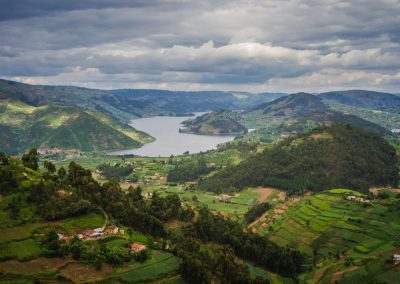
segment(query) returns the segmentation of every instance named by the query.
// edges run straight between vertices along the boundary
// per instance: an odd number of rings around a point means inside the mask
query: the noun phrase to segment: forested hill
[[[136,117],[145,117],[159,115],[183,115],[188,113],[222,109],[245,109],[253,107],[259,104],[273,100],[286,94],[268,93],[257,94],[251,93],[243,93],[216,91],[172,91],[162,90],[138,89],[102,90],[68,86],[49,86],[31,85],[0,79],[0,99],[10,99],[19,100],[33,106],[39,106],[51,104],[59,104],[79,107],[86,110],[95,110],[114,117],[122,121],[126,121]]]
[[[308,93],[299,93],[279,98],[271,102],[260,105],[251,110],[242,112],[240,122],[249,127],[251,126],[258,129],[267,128],[276,133],[294,134],[308,131],[315,127],[336,124],[350,124],[356,127],[377,133],[383,135],[390,136],[392,135],[390,131],[376,124],[356,116],[333,110],[319,97]]]
[[[387,93],[369,91],[359,90],[351,90],[347,91],[339,91],[323,93],[318,96],[326,100],[334,101],[341,104],[353,106],[363,108],[383,111],[396,113],[400,113],[400,97],[393,94]]]
[[[152,141],[152,137],[142,132],[136,130],[110,117],[97,112],[86,112],[76,107],[55,105],[51,105],[36,107],[28,105],[19,101],[4,100],[0,102],[0,150],[9,153],[20,153],[32,147],[61,148],[64,149],[79,149],[83,151],[98,151],[140,147],[144,143]]]
[[[200,187],[206,191],[221,192],[237,191],[247,187],[266,186],[281,188],[292,193],[310,191],[316,192],[333,188],[350,188],[365,192],[372,186],[379,185],[397,186],[399,169],[396,153],[392,146],[384,139],[378,135],[355,128],[348,125],[334,125],[330,127],[317,128],[308,133],[282,141],[276,146],[246,160],[237,166],[227,168],[216,174],[200,182]]]
[[[238,122],[231,118],[227,112],[221,110],[218,111],[207,113],[194,119],[190,119],[183,122],[183,124],[186,128],[182,129],[183,132],[190,133],[206,135],[241,135],[247,133],[247,128],[242,125]]]
[[[330,109],[323,103],[321,99],[311,94],[305,93],[297,93],[291,95],[279,98],[271,102],[263,104],[257,106],[252,110],[261,110],[265,114],[273,116],[288,116],[292,117],[299,116],[305,116],[317,112],[324,112]]]

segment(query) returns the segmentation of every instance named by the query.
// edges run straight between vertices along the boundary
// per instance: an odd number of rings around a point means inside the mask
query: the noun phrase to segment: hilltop
[[[70,106],[50,105],[35,107],[21,102],[9,100],[0,101],[0,150],[12,153],[16,153],[24,151],[31,147],[37,147],[71,149],[79,149],[83,151],[98,151],[140,147],[144,143],[152,141],[152,137],[142,132],[136,130],[112,118],[96,112],[87,112],[75,107]]]
[[[390,131],[378,125],[371,122],[350,114],[346,114],[332,109],[318,96],[306,93],[298,93],[283,97],[268,103],[262,104],[250,110],[243,112],[240,116],[238,120],[248,128],[255,128],[259,130],[258,133],[261,137],[263,132],[267,132],[278,138],[282,136],[286,136],[305,132],[319,126],[328,126],[334,124],[350,124],[356,127],[368,130],[383,135],[391,136]]]
[[[334,125],[330,127],[317,128],[308,133],[284,140],[275,146],[247,159],[236,166],[229,167],[200,182],[199,187],[206,191],[219,192],[237,191],[247,187],[266,186],[276,187],[292,192],[300,192],[311,191],[316,192],[337,187],[350,188],[366,192],[369,187],[376,185],[386,185],[397,186],[399,169],[395,149],[383,138],[375,134],[346,125]]]
[[[195,118],[184,121],[183,124],[186,127],[180,131],[190,133],[205,135],[242,135],[247,133],[247,129],[242,125],[230,117],[228,112],[223,111],[217,111],[213,112],[210,112]]]

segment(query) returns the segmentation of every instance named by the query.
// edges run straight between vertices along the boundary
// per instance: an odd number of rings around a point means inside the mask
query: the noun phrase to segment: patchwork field
[[[309,283],[321,283],[334,282],[340,280],[344,283],[358,283],[367,279],[374,279],[378,281],[384,279],[393,279],[400,276],[400,267],[392,265],[389,261],[393,256],[392,251],[400,247],[400,213],[396,204],[391,204],[392,201],[373,200],[371,204],[347,200],[347,195],[362,195],[353,191],[337,189],[329,191],[305,198],[296,204],[288,208],[282,216],[264,228],[258,228],[259,232],[280,245],[286,245],[297,248],[310,256],[313,261],[308,264],[310,272],[303,275],[303,280]],[[383,275],[382,271],[386,271]]]

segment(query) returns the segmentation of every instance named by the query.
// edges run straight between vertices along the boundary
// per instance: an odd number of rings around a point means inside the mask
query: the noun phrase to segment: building
[[[90,230],[85,230],[82,234],[84,238],[97,238],[103,235],[103,230],[101,228],[97,228],[93,230],[88,229]]]
[[[356,200],[356,196],[352,195],[348,196],[347,195],[347,200]]]
[[[393,260],[395,264],[399,264],[400,262],[400,254],[394,254],[393,256]]]
[[[115,226],[108,226],[104,229],[104,233],[109,234],[115,234],[119,232],[119,228]]]
[[[131,246],[131,251],[136,252],[138,252],[146,249],[146,246],[140,243],[135,242],[135,244],[134,242]]]

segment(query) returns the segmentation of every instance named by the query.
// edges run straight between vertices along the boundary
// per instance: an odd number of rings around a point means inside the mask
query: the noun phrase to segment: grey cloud
[[[148,1],[103,0],[95,1],[70,1],[30,0],[12,1],[0,0],[1,7],[8,7],[0,11],[0,77],[13,77],[40,78],[41,82],[48,78],[48,83],[58,82],[60,78],[74,80],[76,74],[89,70],[88,74],[102,78],[99,74],[105,74],[113,86],[131,81],[156,83],[165,82],[172,86],[198,84],[199,88],[210,85],[238,87],[245,84],[262,86],[267,82],[294,82],[298,79],[317,74],[324,78],[326,70],[340,70],[349,76],[358,74],[360,82],[364,80],[368,84],[371,73],[383,78],[399,73],[400,51],[400,0],[357,0],[351,1],[323,0],[217,1],[164,0]],[[388,81],[383,79],[376,82],[384,88]],[[389,81],[393,88],[397,77]],[[330,75],[327,84],[336,77]]]

